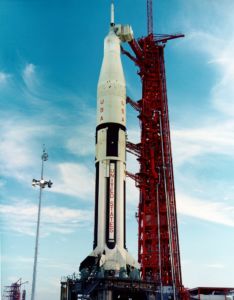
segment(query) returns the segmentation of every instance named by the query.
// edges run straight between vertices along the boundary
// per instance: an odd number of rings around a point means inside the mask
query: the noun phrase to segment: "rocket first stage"
[[[127,25],[123,26],[114,24],[114,7],[112,3],[111,10],[111,23],[109,32],[104,41],[104,56],[100,73],[97,90],[97,116],[96,139],[96,173],[95,206],[94,243],[93,252],[80,264],[80,271],[85,270],[92,272],[94,267],[102,271],[109,276],[111,273],[116,275],[119,271],[128,270],[132,267],[139,269],[138,264],[132,256],[126,250],[125,224],[126,196],[125,198],[126,180],[126,85],[120,56],[121,52],[120,45],[122,41],[129,41],[132,37],[132,32],[131,27]]]

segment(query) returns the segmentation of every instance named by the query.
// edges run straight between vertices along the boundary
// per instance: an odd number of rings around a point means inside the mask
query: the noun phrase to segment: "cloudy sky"
[[[60,278],[78,271],[79,263],[91,252],[93,239],[94,170],[94,140],[96,115],[96,88],[103,52],[103,40],[108,30],[110,1],[52,0],[0,0],[0,186],[1,238],[1,284],[5,286],[21,278],[29,283],[25,285],[29,297],[31,290],[38,196],[38,189],[31,188],[31,180],[40,176],[42,145],[46,143],[49,159],[45,166],[45,178],[54,181],[53,189],[44,191],[40,239],[37,290],[37,299],[50,300],[59,299]],[[234,94],[234,4],[233,0],[154,0],[154,31],[158,33],[185,33],[185,38],[168,42],[165,54],[173,155],[183,277],[185,287],[206,286],[234,286],[234,278]],[[116,22],[132,24],[136,38],[146,34],[146,1],[138,0],[116,1]],[[137,256],[137,224],[134,216],[137,209],[138,193],[133,183],[129,179],[127,198],[128,203],[127,218],[127,244],[130,252]],[[127,58],[123,57],[128,95],[137,100],[141,98],[141,88],[136,68]],[[135,111],[128,107],[128,139],[136,142],[139,138],[139,129]],[[132,173],[139,168],[134,158],[129,154],[127,167]]]

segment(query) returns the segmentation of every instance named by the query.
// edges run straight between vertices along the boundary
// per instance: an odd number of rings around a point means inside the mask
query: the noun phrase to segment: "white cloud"
[[[27,63],[23,71],[23,75],[25,79],[34,75],[35,73],[35,65],[31,63],[28,64]]]
[[[234,112],[234,89],[233,85],[234,77],[234,61],[233,54],[234,40],[230,35],[230,39],[227,42],[221,33],[216,30],[210,31],[194,30],[190,28],[191,32],[188,38],[189,40],[190,47],[200,53],[203,53],[206,57],[207,63],[211,64],[217,72],[216,80],[210,88],[210,104],[220,113],[213,119],[209,118],[209,111],[206,111],[206,115],[201,116],[203,119],[202,125],[194,123],[193,128],[179,129],[175,129],[172,133],[174,148],[175,162],[180,164],[196,156],[213,153],[216,153],[233,156],[234,150],[234,124],[233,120]]]
[[[68,150],[72,153],[79,156],[83,156],[94,155],[95,147],[95,126],[93,126],[93,122],[88,122],[88,125],[81,125],[76,129],[73,132],[72,137],[69,138],[66,145]]]
[[[205,199],[198,198],[190,196],[177,190],[176,194],[177,208],[178,213],[183,215],[188,216],[206,221],[207,221],[224,225],[234,227],[234,206],[226,204],[221,201],[214,201],[212,202]],[[135,212],[137,210],[137,206],[139,199],[139,192],[135,185],[134,181],[128,178],[127,187],[127,201],[130,205],[130,209],[133,209],[133,204]]]
[[[220,6],[218,1],[203,1],[202,5],[193,0],[193,9],[199,11],[199,22],[190,15],[195,13],[191,9],[191,5],[186,2],[188,15],[183,20],[182,28],[187,28],[186,38],[182,42],[185,46],[186,51],[190,49],[194,54],[198,53],[200,61],[206,62],[213,81],[211,84],[207,82],[210,93],[207,93],[207,102],[210,106],[205,106],[206,110],[199,117],[194,116],[193,124],[190,128],[185,125],[172,131],[173,157],[174,165],[176,169],[176,174],[183,174],[183,170],[187,167],[187,163],[193,163],[202,170],[203,166],[198,166],[198,162],[197,158],[213,155],[219,155],[219,160],[216,165],[217,169],[222,158],[230,160],[234,158],[234,123],[233,119],[234,113],[234,90],[233,86],[234,78],[234,59],[233,55],[234,41],[232,29],[234,25],[233,12],[233,1],[227,0],[225,6]],[[193,174],[189,178],[185,176],[178,181],[181,186],[177,190],[177,201],[178,211],[183,214],[193,217],[229,226],[234,226],[234,207],[229,205],[223,201],[225,195],[221,195],[220,199],[215,199],[211,202],[204,196],[210,193],[204,185],[201,198],[192,197],[178,191],[189,187],[194,193],[194,185],[201,186],[200,178],[194,178]],[[210,174],[206,181],[212,180],[214,174]],[[203,14],[209,7],[209,13]],[[208,168],[204,160],[204,168]]]
[[[139,143],[140,139],[140,126],[139,126],[136,128],[132,127],[128,128],[127,133],[127,140],[133,143]]]
[[[17,118],[9,120],[2,118],[0,123],[1,125],[0,132],[1,136],[0,147],[1,156],[0,158],[1,174],[7,176],[15,178],[19,180],[28,180],[27,172],[27,168],[31,167],[36,163],[34,162],[35,156],[35,149],[37,145],[37,141],[41,136],[45,134],[50,135],[53,131],[53,126],[40,125],[29,121],[23,121]]]
[[[90,220],[92,220],[93,213],[87,210],[71,209],[64,207],[47,206],[43,206],[41,213],[41,231],[43,236],[53,233],[68,234],[74,231],[79,227],[82,227],[90,224]],[[7,204],[0,204],[0,212],[2,220],[3,226],[9,230],[17,232],[23,234],[30,235],[34,236],[37,217],[37,212],[38,208],[37,205],[32,204],[29,202],[22,201],[20,202],[16,202],[11,205]]]
[[[211,264],[207,264],[206,267],[214,269],[223,269],[226,267],[222,264],[218,263],[215,263]]]
[[[36,67],[35,65],[31,63],[27,63],[24,68],[22,72],[22,76],[25,84],[30,91],[34,91],[38,84],[38,79],[36,73]]]
[[[28,257],[18,256],[18,255],[13,257],[11,256],[12,257],[5,255],[1,256],[1,258],[2,262],[9,263],[15,263],[15,262],[19,263],[28,264],[32,264],[33,260],[33,258],[32,257]]]
[[[8,79],[10,78],[10,74],[4,73],[6,72],[1,72],[0,70],[0,86],[3,85],[5,85],[6,84]]]
[[[217,122],[213,124],[206,125],[202,127],[175,129],[172,131],[173,153],[174,160],[176,167],[182,164],[192,160],[194,157],[199,156],[211,154],[218,154],[227,155],[234,158],[234,120],[227,120],[222,122]]]
[[[138,206],[139,198],[139,190],[135,185],[135,181],[132,179],[128,177],[127,176],[126,183],[126,198],[127,204],[135,205],[134,206],[135,211],[137,207]]]
[[[48,268],[52,269],[64,270],[68,272],[74,269],[74,267],[75,263],[67,263],[59,261],[59,262],[50,258],[40,257],[39,256],[40,267],[48,269]],[[27,265],[31,266],[33,264],[34,258],[32,257],[18,256],[20,255],[12,256],[4,255],[2,256],[1,257],[1,261],[5,263],[17,265]],[[14,282],[13,279],[12,282]]]
[[[219,82],[215,85],[212,91],[212,95],[214,106],[220,111],[232,117],[234,116],[234,103],[233,99],[234,95],[234,88],[233,84],[234,80],[234,60],[233,56],[234,40],[231,46],[224,52],[226,53],[221,53],[221,56],[216,58],[216,60],[212,62],[219,68],[220,72],[222,72],[222,75]]]
[[[190,187],[189,191],[195,192],[195,189],[202,188],[198,178],[190,177],[181,175],[188,162],[197,164],[197,157],[208,155],[220,155],[234,157],[234,124],[233,120],[228,120],[222,123],[209,124],[202,127],[183,129],[177,129],[172,131],[173,151],[174,165],[177,170],[177,174],[180,178],[179,182],[184,186]],[[200,198],[191,197],[177,191],[176,189],[178,210],[182,214],[196,218],[229,226],[234,226],[234,207],[228,205],[222,202],[222,197],[219,202],[215,201],[210,203],[206,198],[198,199]],[[127,185],[127,201],[134,205],[137,205],[139,198],[139,192],[133,180],[129,179]],[[128,154],[127,169],[133,172],[137,172],[139,167],[135,157]],[[196,190],[196,193],[202,193],[204,198],[205,191],[206,190],[201,191]]]
[[[5,186],[6,182],[5,180],[0,179],[0,188]]]
[[[221,37],[219,38],[213,34],[209,33],[201,32],[196,32],[191,35],[191,44],[196,46],[197,51],[202,52],[207,56],[207,63],[211,64],[217,72],[218,76],[215,83],[211,90],[211,102],[216,109],[221,112],[229,116],[234,116],[234,100],[233,102],[234,92],[233,82],[234,80],[234,59],[233,54],[234,42],[234,38],[227,41]],[[202,43],[203,39],[207,42]],[[198,47],[197,45],[202,45]]]
[[[194,198],[179,192],[177,192],[177,211],[182,214],[200,219],[207,221],[225,225],[228,226],[234,227],[234,207],[221,202],[212,202],[202,199]]]
[[[188,27],[188,34],[184,43],[192,49],[193,53],[196,52],[204,55],[206,62],[214,68],[216,76],[216,80],[211,88],[211,98],[210,100],[212,104],[218,111],[223,113],[228,116],[233,117],[234,115],[234,100],[233,102],[234,92],[233,82],[234,80],[234,59],[233,55],[234,41],[233,32],[232,28],[234,27],[233,10],[234,8],[232,0],[228,4],[224,6],[217,5],[217,3],[208,1],[202,5],[202,9],[204,12],[205,6],[209,9],[210,14],[207,14],[206,19],[200,19],[198,24],[196,21],[193,23],[185,21],[185,27]],[[216,15],[216,21],[211,27],[208,21],[213,22],[213,15]],[[194,21],[194,18],[190,19]]]
[[[93,200],[94,196],[94,169],[92,173],[84,164],[72,163],[62,163],[57,165],[57,173],[60,177],[55,181],[57,182],[53,189],[54,192],[75,196],[79,199],[85,199]]]

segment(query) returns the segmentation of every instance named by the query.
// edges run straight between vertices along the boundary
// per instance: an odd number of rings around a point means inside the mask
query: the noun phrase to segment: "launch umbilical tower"
[[[141,130],[141,138],[140,143],[136,144],[129,142],[127,144],[128,151],[136,155],[140,165],[139,173],[135,174],[127,174],[135,180],[140,192],[138,215],[138,260],[141,266],[142,279],[156,282],[161,289],[161,294],[169,288],[174,295],[175,299],[182,290],[182,284],[177,220],[175,196],[170,132],[164,58],[164,50],[165,44],[168,40],[184,36],[180,34],[174,35],[153,35],[153,26],[152,1],[148,0],[147,3],[148,23],[148,35],[138,40],[134,40],[129,43],[134,53],[134,56],[128,52],[123,50],[123,53],[132,59],[139,68],[139,74],[142,84],[142,99],[136,102],[128,98],[127,100],[139,113],[138,117],[140,122]]]

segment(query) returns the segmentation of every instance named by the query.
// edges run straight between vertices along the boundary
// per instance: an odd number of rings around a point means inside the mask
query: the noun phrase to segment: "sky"
[[[94,179],[95,169],[94,163],[96,114],[96,90],[103,52],[103,40],[108,31],[110,1],[50,0],[0,0],[0,189],[1,251],[1,288],[21,278],[28,282],[25,286],[29,298],[31,290],[39,189],[31,187],[31,179],[40,177],[42,145],[46,145],[49,159],[45,164],[45,178],[53,180],[53,188],[43,190],[36,293],[36,300],[59,300],[60,278],[78,272],[80,262],[91,252],[93,240]],[[234,99],[234,60],[233,56],[234,42],[234,0],[154,0],[154,33],[185,33],[185,38],[168,42],[165,51],[166,70],[176,193],[183,280],[184,287],[209,286],[234,286]],[[136,38],[146,35],[146,0],[116,0],[116,23],[131,24]],[[137,223],[135,218],[138,202],[138,191],[129,178],[127,184],[127,248],[137,258]],[[141,86],[136,67],[128,58],[122,57],[127,86],[127,95],[136,100],[141,99]],[[127,112],[128,140],[135,142],[139,141],[139,126],[136,112],[129,106]],[[127,155],[127,169],[131,172],[137,172],[138,166],[134,156]]]

